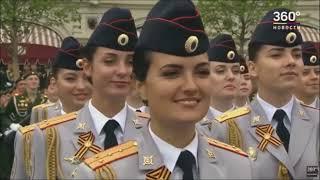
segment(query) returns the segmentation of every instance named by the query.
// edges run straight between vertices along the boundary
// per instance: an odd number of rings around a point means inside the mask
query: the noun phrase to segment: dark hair
[[[145,81],[150,66],[151,60],[151,53],[153,53],[149,50],[136,49],[133,58],[133,72],[135,76],[135,78],[139,81]]]
[[[259,52],[263,45],[264,44],[258,43],[255,42],[255,43],[250,42],[248,46],[248,49],[249,61],[254,61],[255,63],[257,56],[258,52]]]
[[[80,57],[84,57],[85,58],[89,61],[91,62],[93,59],[94,54],[96,51],[98,47],[96,46],[85,46],[81,48],[80,51]]]

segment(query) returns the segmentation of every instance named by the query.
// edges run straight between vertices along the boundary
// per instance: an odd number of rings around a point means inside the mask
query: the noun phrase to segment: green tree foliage
[[[227,33],[233,36],[236,42],[239,47],[239,53],[244,55],[244,47],[249,39],[253,30],[256,25],[267,11],[275,8],[282,7],[286,7],[292,9],[293,5],[296,0],[198,0],[198,7],[201,13],[208,35],[212,37],[218,33]]]
[[[0,28],[2,29],[4,37],[8,37],[12,44],[6,47],[11,57],[13,65],[13,70],[16,79],[18,75],[18,47],[21,40],[30,35],[33,31],[36,25],[40,24],[46,26],[58,26],[61,24],[71,22],[80,22],[80,14],[78,13],[78,9],[77,4],[71,2],[67,0],[6,0],[0,0]]]

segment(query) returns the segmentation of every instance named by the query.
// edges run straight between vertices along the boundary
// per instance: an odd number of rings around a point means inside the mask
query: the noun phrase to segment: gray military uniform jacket
[[[103,151],[103,145],[98,140],[98,135],[93,123],[92,117],[89,110],[88,103],[80,110],[79,110],[74,120],[61,123],[53,126],[56,136],[56,144],[54,150],[52,147],[48,147],[48,137],[50,141],[48,128],[44,129],[36,128],[34,132],[33,140],[38,142],[32,146],[34,154],[33,161],[32,178],[35,179],[60,178],[67,179],[73,178],[77,172],[77,168],[80,161],[73,157],[82,149],[83,156],[78,156],[84,158],[94,155],[98,150]],[[123,140],[126,141],[131,139],[136,136],[138,128],[141,128],[142,124],[145,122],[135,115],[137,114],[127,107],[127,113],[126,122],[124,130]],[[80,135],[85,134],[85,133],[93,135],[93,142],[88,144],[87,143],[79,144]],[[49,151],[57,151],[56,157],[51,160],[56,159],[55,169],[50,168],[55,164],[48,164],[46,159],[51,157],[47,155]],[[50,178],[48,172],[55,172]]]
[[[31,138],[32,139],[31,134],[27,135],[22,133],[23,132],[19,130],[16,134],[15,139],[15,153],[14,160],[12,168],[11,179],[26,179],[30,177],[31,173],[29,167],[31,166],[28,161],[29,157],[33,156],[30,148],[32,144]],[[31,115],[30,124],[38,123],[39,122],[43,120],[59,116],[61,115],[61,105],[60,101],[55,103],[46,103],[33,107]]]
[[[58,101],[54,103],[46,103],[33,107],[32,109],[30,121],[30,124],[33,124],[41,121],[47,119],[49,119],[53,117],[60,116],[61,114],[62,106],[60,102]]]
[[[279,163],[283,164],[294,178],[304,179],[313,178],[315,177],[310,177],[310,172],[307,172],[308,167],[315,167],[319,168],[319,110],[301,105],[296,99],[293,104],[292,115],[289,148],[289,152],[287,153],[283,145],[276,146],[269,142],[266,146],[264,152],[257,148],[263,138],[256,133],[257,126],[270,124],[262,107],[257,100],[253,100],[250,106],[251,112],[243,116],[239,117],[236,121],[241,130],[244,150],[248,152],[249,156],[253,159],[253,178],[261,179],[262,178],[274,179],[278,178]],[[223,126],[218,124],[212,128],[212,131],[226,132],[228,130]],[[276,133],[275,128],[272,136],[280,140]],[[319,178],[319,170],[317,176],[316,178]],[[224,140],[227,138],[223,138],[219,140]]]
[[[250,160],[246,157],[213,145],[209,144],[207,137],[199,135],[198,153],[197,160],[198,167],[193,169],[194,179],[251,179],[251,167]],[[120,146],[107,150],[103,153],[108,153],[112,151],[120,152],[120,157],[111,162],[108,162],[106,166],[110,171],[109,177],[111,176],[117,179],[146,179],[147,176],[152,174],[152,171],[165,166],[160,153],[148,129],[148,126],[144,126],[140,131],[140,136],[136,137],[137,152],[129,156],[126,156],[126,150],[119,150]],[[98,170],[93,171],[87,164],[83,163],[79,165],[79,171],[75,177],[81,179],[94,179]],[[182,171],[176,166],[169,176],[161,176],[165,179],[182,179]],[[161,179],[158,175],[158,177],[153,176],[152,178]],[[96,162],[102,162],[101,159]],[[104,169],[103,165],[100,169]],[[125,153],[122,156],[121,153]],[[90,159],[96,158],[94,157]]]

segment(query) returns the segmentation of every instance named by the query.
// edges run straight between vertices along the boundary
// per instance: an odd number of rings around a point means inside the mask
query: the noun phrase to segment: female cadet
[[[85,160],[85,164],[80,165],[77,178],[96,178],[114,179],[199,179],[230,178],[250,178],[251,173],[249,161],[241,151],[237,153],[232,147],[221,143],[213,139],[208,139],[195,130],[195,124],[203,118],[208,110],[210,99],[210,69],[207,54],[208,42],[199,13],[191,1],[187,0],[175,1],[160,0],[152,9],[147,18],[139,38],[134,58],[134,69],[138,82],[138,88],[143,99],[147,101],[150,112],[150,123],[139,130],[141,134],[136,137],[136,141],[130,141],[107,150]]]
[[[316,47],[314,42],[307,41],[309,42],[304,42],[302,45],[302,52],[304,67],[302,74],[300,74],[299,79],[299,83],[296,87],[294,93],[296,97],[304,103],[311,106],[319,109],[320,107],[319,93],[320,87],[320,62]]]
[[[319,163],[319,110],[303,105],[294,98],[292,91],[296,87],[299,73],[302,72],[302,55],[301,46],[302,40],[301,35],[295,26],[300,24],[294,21],[280,21],[287,26],[280,26],[274,20],[278,14],[288,14],[291,10],[280,8],[268,12],[257,26],[251,38],[248,49],[249,53],[249,65],[250,73],[256,80],[259,88],[255,99],[251,102],[250,107],[243,107],[224,114],[218,120],[226,122],[238,116],[237,123],[241,133],[237,137],[243,141],[243,150],[247,151],[249,156],[253,161],[253,177],[259,179],[295,178],[302,179],[320,177],[317,170]],[[222,134],[226,134],[224,129],[216,126]]]
[[[239,128],[237,124],[237,119],[233,119],[222,124],[218,120],[220,116],[223,116],[223,113],[234,110],[235,108],[234,101],[235,103],[235,98],[238,93],[240,77],[240,71],[239,56],[236,50],[236,46],[234,40],[230,35],[224,34],[218,34],[210,43],[210,47],[208,53],[210,63],[211,73],[211,83],[212,87],[211,94],[211,105],[205,118],[198,124],[205,134],[212,137],[227,143],[234,146],[241,148],[242,144],[241,139],[237,138],[240,133]],[[220,132],[220,128],[215,128],[215,126],[223,126],[223,129],[227,129],[227,136],[225,136],[225,132]],[[208,130],[211,133],[207,134]],[[217,129],[213,131],[212,128]]]
[[[34,114],[31,117],[31,124],[39,122],[43,120],[79,110],[81,109],[91,96],[92,91],[92,87],[84,73],[81,66],[80,51],[81,45],[74,37],[68,37],[64,39],[61,49],[58,52],[55,60],[52,67],[52,73],[53,77],[50,81],[53,87],[58,89],[57,94],[59,101],[52,103],[44,104],[37,106],[33,109]]]
[[[37,109],[37,113],[33,113],[31,117],[31,124],[50,118],[58,116],[62,114],[68,113],[79,110],[91,96],[91,86],[84,75],[81,67],[79,67],[79,61],[80,44],[74,37],[68,37],[63,40],[62,45],[57,54],[52,68],[54,79],[54,84],[59,90],[58,95],[62,102],[55,103],[38,105],[32,110]],[[31,138],[27,133],[23,132],[31,126],[27,126],[27,127],[20,129],[16,135],[15,142],[15,158],[11,176],[14,179],[27,179],[32,173],[29,164],[29,159],[31,155],[30,148],[32,145],[30,139]]]
[[[140,128],[145,121],[139,122],[135,113],[126,105],[125,101],[129,91],[132,72],[132,64],[133,52],[137,39],[136,28],[131,14],[128,9],[114,8],[110,8],[103,16],[99,24],[90,37],[84,49],[85,60],[84,62],[84,72],[93,86],[92,98],[80,111],[64,115],[47,121],[40,125],[34,132],[34,139],[40,142],[35,146],[34,171],[33,178],[73,178],[78,172],[77,166],[86,156],[94,154],[123,142],[132,138],[136,132],[136,128]],[[46,157],[49,160],[45,161]]]
[[[252,83],[251,78],[246,61],[242,56],[239,57],[240,65],[240,79],[238,93],[236,96],[235,100],[235,104],[237,107],[241,107],[249,104],[250,103],[250,99],[249,98],[252,92]]]

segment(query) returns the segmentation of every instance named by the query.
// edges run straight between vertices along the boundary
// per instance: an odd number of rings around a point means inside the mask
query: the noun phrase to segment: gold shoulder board
[[[78,112],[74,112],[70,113],[59,116],[46,120],[39,122],[39,126],[41,130],[45,129],[52,126],[65,122],[70,121],[76,119],[77,113]]]
[[[34,127],[40,126],[38,127],[42,130],[48,127],[49,127],[65,122],[72,120],[74,120],[76,118],[77,112],[73,112],[68,114],[67,114],[51,118],[51,119],[46,120],[33,124],[20,128],[19,127],[19,131],[23,134],[28,133],[26,132],[32,131],[36,128]]]
[[[229,119],[230,119],[242,116],[249,113],[250,111],[251,110],[247,107],[242,107],[238,108],[234,110],[226,112],[217,117],[216,116],[216,120],[220,122],[221,123]]]
[[[209,144],[214,146],[217,147],[233,152],[243,156],[248,157],[248,154],[245,152],[241,150],[241,149],[219,141],[211,138],[207,138]]]
[[[84,160],[85,164],[91,168],[92,170],[96,170],[96,169],[101,167],[114,161],[130,156],[134,154],[138,153],[138,146],[137,148],[138,143],[135,141],[127,141],[127,142],[108,149],[97,154],[91,157]]]
[[[55,103],[43,103],[43,107],[49,107],[55,105]]]
[[[26,133],[34,130],[38,123],[34,123],[36,124],[33,124],[19,128],[19,131],[23,134],[25,134]]]
[[[149,119],[150,118],[150,114],[143,112],[135,112],[137,117]]]
[[[312,108],[313,109],[320,110],[319,108],[316,108],[306,104],[301,101],[300,100],[300,104],[305,107]]]

